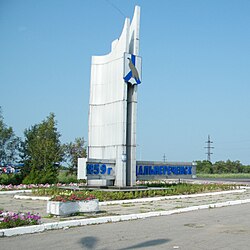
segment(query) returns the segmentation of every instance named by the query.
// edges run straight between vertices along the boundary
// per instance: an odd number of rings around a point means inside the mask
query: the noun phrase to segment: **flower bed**
[[[20,213],[8,212],[0,211],[0,229],[12,228],[15,227],[31,225],[35,225],[40,224],[40,220],[41,218],[38,214],[24,213]]]
[[[140,183],[144,186],[148,186],[148,189],[136,190],[130,190],[121,192],[119,191],[110,191],[106,192],[103,190],[88,190],[84,191],[74,190],[61,189],[57,188],[37,189],[32,189],[32,195],[39,196],[48,196],[59,195],[63,197],[67,196],[68,197],[73,194],[81,195],[81,193],[90,194],[94,195],[97,200],[102,201],[117,200],[132,199],[143,198],[159,196],[180,195],[200,193],[215,191],[221,191],[238,189],[239,187],[233,184],[195,184],[177,183],[171,184],[163,182],[155,181],[156,182],[150,181],[152,182],[148,182]],[[161,189],[158,188],[161,187]]]
[[[64,216],[79,212],[85,213],[86,212],[95,212],[99,211],[99,200],[95,198],[92,194],[84,193],[80,192],[82,193],[74,194],[75,193],[68,195],[57,195],[52,197],[50,201],[47,202],[47,213],[55,215]]]
[[[56,195],[52,196],[51,201],[67,202],[84,201],[89,201],[95,199],[95,196],[91,194],[88,193],[90,192],[82,192],[74,193],[71,191],[68,195],[67,193],[60,195]]]
[[[28,184],[12,185],[13,184],[6,185],[0,185],[0,191],[20,190],[25,189],[29,189],[44,188],[61,187],[69,186],[74,187],[78,187],[80,185],[86,185],[83,183],[72,183],[66,184],[59,183],[55,184]]]

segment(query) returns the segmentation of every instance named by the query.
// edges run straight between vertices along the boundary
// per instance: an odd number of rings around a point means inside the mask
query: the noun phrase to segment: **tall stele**
[[[88,161],[94,159],[104,162],[105,160],[114,162],[114,167],[109,171],[109,175],[114,177],[114,185],[120,187],[131,186],[135,185],[136,179],[136,128],[137,106],[137,88],[141,81],[141,58],[139,57],[139,37],[140,15],[140,7],[136,5],[132,22],[127,17],[120,37],[112,42],[110,54],[92,57],[90,89],[89,116],[88,147]],[[88,177],[88,185],[105,185],[105,179],[99,175]]]

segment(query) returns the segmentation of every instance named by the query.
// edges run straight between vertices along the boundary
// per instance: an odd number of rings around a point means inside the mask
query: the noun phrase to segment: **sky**
[[[84,137],[87,141],[88,131],[88,113],[91,55],[103,55],[110,52],[111,42],[119,37],[126,17],[132,18],[135,5],[141,6],[140,47],[140,55],[142,59],[142,83],[138,88],[137,129],[137,160],[155,160],[162,161],[165,153],[166,161],[183,161],[206,160],[205,148],[208,134],[213,142],[211,161],[239,160],[244,164],[250,164],[250,0],[80,0],[0,0],[0,103],[5,123],[13,128],[17,136],[23,137],[24,130],[44,120],[52,111],[55,115],[62,143],[74,141],[75,137]]]

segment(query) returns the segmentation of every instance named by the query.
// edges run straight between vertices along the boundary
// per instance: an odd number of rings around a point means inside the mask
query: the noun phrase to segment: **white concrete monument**
[[[120,37],[112,42],[110,54],[92,57],[90,89],[89,116],[87,174],[88,185],[100,186],[113,185],[120,187],[131,186],[135,185],[136,179],[136,128],[137,106],[137,88],[141,81],[141,59],[139,56],[139,37],[140,15],[140,7],[136,5],[132,23],[128,17],[125,20],[124,26]]]

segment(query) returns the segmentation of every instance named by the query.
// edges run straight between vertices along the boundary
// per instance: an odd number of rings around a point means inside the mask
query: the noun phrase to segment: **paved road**
[[[241,205],[228,207],[204,210],[173,215],[119,223],[97,225],[74,228],[66,230],[50,231],[43,233],[31,235],[27,235],[0,239],[0,250],[5,249],[12,250],[16,249],[21,250],[38,249],[98,249],[106,250],[115,249],[119,250],[132,249],[159,249],[212,250],[248,250],[250,243],[250,204]]]
[[[219,183],[230,183],[246,185],[250,186],[250,178],[199,178],[199,177],[195,179],[190,179],[188,180],[197,182],[201,181],[203,182],[206,181],[204,182]]]

